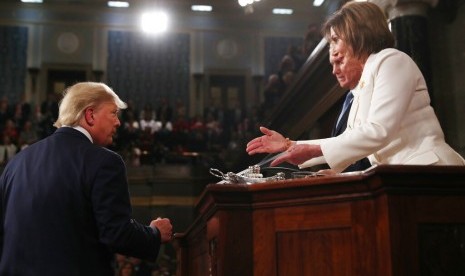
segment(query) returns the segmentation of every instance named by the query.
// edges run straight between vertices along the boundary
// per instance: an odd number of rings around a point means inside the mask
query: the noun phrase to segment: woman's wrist
[[[283,151],[287,151],[293,144],[293,141],[288,138],[285,138],[284,144]]]

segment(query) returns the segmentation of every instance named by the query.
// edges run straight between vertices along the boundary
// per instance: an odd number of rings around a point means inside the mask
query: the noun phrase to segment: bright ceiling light
[[[192,5],[191,8],[192,11],[211,12],[212,10],[212,6],[208,5]]]
[[[258,2],[262,0],[238,0],[238,2],[241,7],[245,7],[245,6],[253,4],[254,2]]]
[[[253,3],[255,1],[251,0],[238,0],[239,5],[243,7],[247,6],[248,5]]]
[[[43,0],[21,0],[21,2],[26,3],[43,3]]]
[[[166,13],[159,11],[155,11],[151,12],[147,12],[143,14],[142,13],[141,21],[141,25],[144,32],[151,33],[160,33],[166,31],[168,26],[168,17]]]
[[[322,5],[324,1],[325,0],[314,0],[313,5],[313,6],[318,7]]]
[[[278,14],[289,15],[293,14],[293,10],[291,9],[278,8],[274,8],[272,12],[274,13],[272,14]]]
[[[129,2],[123,1],[108,1],[107,3],[108,7],[123,8],[128,8],[129,6]]]

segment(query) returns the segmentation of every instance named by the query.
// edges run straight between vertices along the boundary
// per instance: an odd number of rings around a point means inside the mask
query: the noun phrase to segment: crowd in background
[[[210,102],[204,109],[203,114],[199,114],[193,117],[188,117],[185,106],[171,103],[166,99],[162,99],[157,103],[148,103],[142,107],[137,107],[133,105],[130,99],[126,99],[128,103],[128,108],[122,111],[120,116],[121,124],[112,146],[114,150],[120,153],[130,166],[150,165],[160,162],[182,162],[189,159],[192,153],[202,153],[205,162],[209,162],[221,169],[230,169],[229,163],[234,162],[236,155],[245,148],[245,142],[251,138],[260,124],[269,114],[277,104],[298,71],[315,45],[315,31],[313,26],[309,31],[303,45],[299,46],[290,46],[287,52],[283,57],[277,71],[269,76],[265,84],[263,103],[243,111],[238,104],[231,108],[224,108],[218,103]],[[49,93],[46,100],[35,106],[23,100],[16,103],[10,103],[7,98],[0,99],[0,131],[1,135],[0,152],[0,165],[3,165],[18,152],[33,143],[51,134],[55,129],[52,125],[58,116],[58,94]]]
[[[51,134],[55,130],[53,124],[58,115],[58,104],[53,94],[49,94],[47,100],[37,106],[32,105],[23,99],[16,103],[10,103],[6,97],[0,99],[0,131],[1,135],[0,152],[0,165],[5,165],[15,154],[29,145]]]
[[[222,107],[220,103],[211,102],[205,108],[203,113],[193,117],[187,117],[186,108],[181,104],[174,105],[165,99],[160,99],[159,103],[148,103],[141,108],[135,107],[129,100],[127,109],[123,110],[120,116],[121,125],[111,148],[120,153],[130,166],[136,166],[161,162],[177,162],[189,157],[189,153],[207,153],[208,160],[225,169],[227,160],[233,160],[234,151],[244,149],[244,143],[250,139],[260,124],[269,114],[278,103],[297,71],[303,63],[305,54],[299,47],[290,46],[288,51],[284,56],[276,73],[270,75],[265,86],[263,102],[247,110],[242,110],[239,104],[232,105],[228,108]],[[51,134],[56,129],[52,126],[58,115],[58,95],[49,92],[46,100],[39,105],[34,106],[25,101],[11,103],[5,98],[0,99],[0,132],[2,136],[0,147],[0,165],[3,165],[18,152],[33,143]]]
[[[313,25],[309,25],[302,45],[289,45],[287,51],[280,61],[277,71],[270,74],[265,84],[264,93],[264,101],[261,109],[264,112],[272,112],[274,106],[276,106],[287,89],[294,80],[296,74],[305,62],[320,41],[321,37],[317,26],[312,24]],[[270,115],[269,114],[263,114],[264,118]]]
[[[210,101],[201,113],[193,117],[188,117],[185,106],[179,103],[173,104],[166,99],[162,99],[157,103],[148,103],[141,107],[135,107],[130,98],[126,100],[129,107],[120,113],[121,124],[111,147],[124,158],[128,166],[137,166],[168,162],[190,162],[193,156],[202,156],[202,162],[206,162],[205,166],[218,168],[223,171],[235,170],[232,165],[245,149],[245,145],[255,134],[259,126],[278,103],[297,72],[320,39],[315,37],[315,29],[311,26],[302,46],[291,46],[282,58],[279,68],[267,78],[264,91],[264,101],[248,110],[242,110],[239,105],[225,109],[221,104]],[[34,105],[22,99],[12,104],[6,97],[0,98],[0,166],[4,166],[13,156],[31,144],[52,134],[55,130],[53,124],[58,116],[60,94],[50,93],[42,103]],[[115,259],[115,275],[173,275],[175,268],[173,259],[168,258],[154,264],[144,262],[138,259],[117,255]]]
[[[176,265],[173,260],[168,257],[170,256],[164,255],[160,256],[158,263],[147,262],[138,258],[130,257],[125,256],[120,254],[115,254],[115,261],[114,265],[115,269],[115,275],[118,276],[165,276],[174,275],[175,271]]]
[[[148,103],[142,107],[135,107],[128,98],[129,107],[121,113],[121,125],[112,147],[122,155],[129,165],[136,166],[161,162],[179,162],[189,158],[190,153],[203,153],[205,162],[210,162],[223,169],[228,169],[228,162],[234,162],[235,155],[244,148],[244,143],[250,139],[264,118],[267,118],[279,101],[296,74],[320,39],[316,25],[310,25],[306,34],[302,45],[290,45],[286,54],[282,58],[278,69],[267,77],[264,90],[264,101],[248,110],[243,110],[237,105],[233,108],[223,108],[221,104],[210,101],[208,105],[204,108],[204,112],[193,117],[188,117],[185,106],[178,104],[174,105],[164,98],[157,103]],[[46,100],[35,107],[23,99],[16,103],[10,103],[7,98],[0,99],[0,165],[3,165],[18,152],[33,143],[51,134],[56,129],[52,126],[58,115],[58,94],[49,93]]]
[[[254,130],[255,123],[258,119],[256,114],[238,109],[221,109],[211,106],[205,108],[204,114],[192,117],[187,116],[184,107],[180,106],[173,108],[168,101],[163,100],[155,107],[148,103],[141,109],[135,108],[128,100],[128,108],[122,111],[120,115],[121,124],[115,137],[112,149],[120,153],[130,166],[136,166],[161,162],[178,162],[190,153],[217,153],[228,149],[235,150],[241,141],[249,137],[248,133]],[[58,115],[58,95],[51,93],[46,100],[39,105],[35,106],[25,101],[10,103],[7,98],[0,98],[0,131],[1,135],[0,148],[0,165],[4,165],[17,153],[29,145],[49,135],[55,131],[53,125]]]

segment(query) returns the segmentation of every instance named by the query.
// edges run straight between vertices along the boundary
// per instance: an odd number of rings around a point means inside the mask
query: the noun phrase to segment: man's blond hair
[[[69,126],[74,127],[79,125],[79,122],[83,115],[85,110],[90,107],[98,108],[99,105],[106,102],[114,102],[120,110],[127,108],[127,104],[121,100],[113,90],[104,83],[90,82],[80,82],[66,89],[63,93],[63,98],[60,102],[58,119],[54,124],[55,127],[59,128],[63,126]]]

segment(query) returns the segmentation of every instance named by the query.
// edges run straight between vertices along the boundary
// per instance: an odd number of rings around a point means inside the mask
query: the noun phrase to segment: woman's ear
[[[93,108],[87,108],[85,111],[84,115],[86,122],[89,126],[93,126],[94,124],[94,114],[93,116],[94,111]]]

